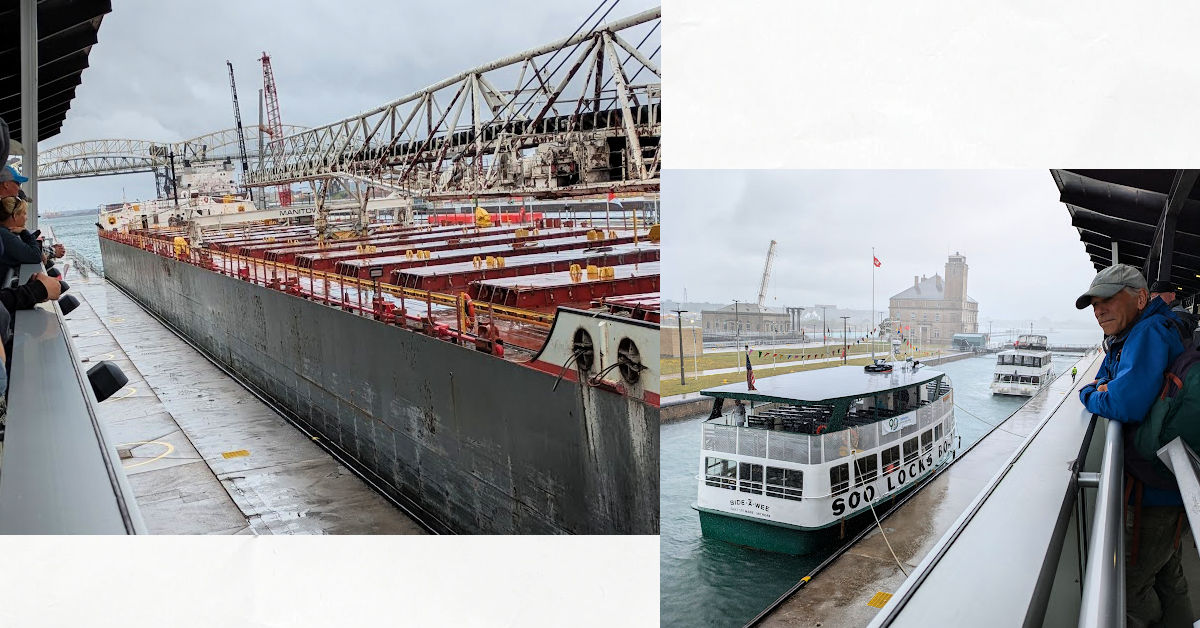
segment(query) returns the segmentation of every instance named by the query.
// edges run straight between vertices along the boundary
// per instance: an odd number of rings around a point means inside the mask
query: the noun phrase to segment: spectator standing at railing
[[[1151,486],[1138,470],[1146,464],[1137,456],[1130,439],[1137,424],[1145,420],[1163,385],[1165,371],[1184,350],[1176,319],[1163,299],[1151,299],[1145,278],[1133,266],[1118,264],[1097,273],[1088,290],[1075,301],[1078,310],[1092,305],[1096,319],[1104,333],[1106,354],[1095,380],[1080,389],[1080,400],[1090,412],[1125,424],[1125,462],[1128,502],[1125,521],[1126,617],[1128,627],[1191,625],[1194,620],[1181,565],[1180,537],[1188,530],[1180,493],[1172,478],[1167,486]]]
[[[26,202],[15,196],[0,197],[0,241],[3,245],[3,251],[0,255],[0,276],[10,269],[18,270],[21,264],[44,264],[49,258],[34,234],[29,233],[25,226],[27,216],[28,206]]]

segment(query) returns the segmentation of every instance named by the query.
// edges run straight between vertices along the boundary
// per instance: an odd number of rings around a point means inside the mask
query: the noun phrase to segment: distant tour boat
[[[1047,336],[1041,335],[1020,335],[1013,349],[1003,351],[998,354],[991,389],[993,394],[1032,396],[1051,380],[1051,353],[1048,348]]]

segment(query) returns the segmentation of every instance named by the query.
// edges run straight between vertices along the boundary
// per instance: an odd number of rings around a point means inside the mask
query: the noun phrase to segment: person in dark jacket
[[[1150,299],[1158,298],[1168,305],[1178,321],[1177,327],[1183,339],[1185,346],[1196,343],[1200,318],[1176,304],[1176,289],[1171,283],[1164,281],[1155,281],[1150,288]]]
[[[10,269],[19,270],[20,264],[43,264],[46,258],[39,242],[25,228],[27,213],[27,204],[17,197],[10,196],[0,198],[0,241],[3,245],[3,251],[0,255],[0,277]]]
[[[1076,307],[1081,310],[1091,305],[1105,336],[1106,355],[1094,381],[1080,389],[1080,401],[1093,413],[1125,424],[1125,430],[1134,430],[1147,416],[1162,387],[1167,369],[1184,350],[1178,320],[1163,299],[1151,299],[1146,280],[1135,267],[1115,264],[1097,274],[1088,291],[1077,299]],[[1160,488],[1130,480],[1131,517],[1125,519],[1126,621],[1130,627],[1190,625],[1194,619],[1182,570],[1178,532],[1187,533],[1187,524],[1178,487]],[[1132,469],[1127,446],[1126,470]]]

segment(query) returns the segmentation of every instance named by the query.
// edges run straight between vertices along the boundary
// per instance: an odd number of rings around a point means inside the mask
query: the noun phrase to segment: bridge
[[[47,149],[39,155],[38,175],[40,180],[55,180],[156,171],[170,167],[172,158],[182,161],[221,161],[227,159],[240,159],[237,141],[237,128],[231,128],[202,135],[191,139],[175,142],[128,139],[103,139],[74,142]],[[304,127],[285,124],[285,132],[296,133],[303,131]],[[256,147],[248,147],[248,157],[257,159],[259,155]]]
[[[351,185],[364,206],[369,186],[436,201],[508,197],[543,198],[595,197],[610,192],[657,192],[660,184],[661,74],[659,67],[661,9],[656,8],[611,22],[598,9],[565,38],[472,68],[364,113],[312,129],[294,126],[250,155],[249,187],[267,187],[307,181],[313,185],[319,208],[331,184]],[[154,171],[164,174],[174,160],[209,161],[239,158],[236,129],[226,129],[180,142],[114,139],[77,142],[44,151],[39,158],[38,177],[48,180]]]

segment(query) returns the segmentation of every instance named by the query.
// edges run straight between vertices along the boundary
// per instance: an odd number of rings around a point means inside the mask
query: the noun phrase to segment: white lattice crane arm
[[[757,303],[760,309],[764,306],[767,288],[772,270],[774,258],[777,242],[773,239],[770,243],[762,277]]]

